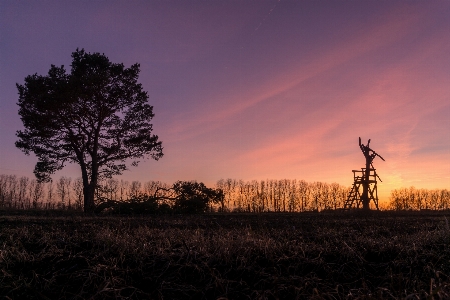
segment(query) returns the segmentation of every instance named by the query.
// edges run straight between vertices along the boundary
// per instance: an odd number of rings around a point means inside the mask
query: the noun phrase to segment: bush
[[[143,194],[137,195],[126,201],[121,201],[107,200],[98,205],[95,211],[96,213],[107,212],[114,214],[169,214],[174,212],[179,213],[185,213],[190,214],[203,213],[207,211],[210,203],[219,203],[223,198],[223,191],[208,188],[202,183],[198,183],[194,181],[179,181],[174,184],[172,188],[166,190],[167,194],[164,196],[151,196]],[[173,205],[168,204],[171,200]],[[161,200],[163,203],[158,202]]]
[[[219,190],[208,188],[202,183],[198,183],[194,181],[189,182],[187,181],[178,181],[173,185],[173,189],[177,195],[173,208],[175,212],[180,213],[203,213],[207,211],[210,202],[218,203],[223,196],[223,192]]]

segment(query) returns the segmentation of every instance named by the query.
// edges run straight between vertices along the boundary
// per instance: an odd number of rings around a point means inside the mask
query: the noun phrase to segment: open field
[[[421,213],[417,212],[374,212],[370,214],[344,213],[261,214],[228,214],[128,217],[101,217],[48,213],[41,214],[0,212],[0,294],[6,299],[102,299],[106,298],[131,299],[295,299],[311,298],[338,299],[450,298],[450,231],[448,223],[450,212]]]

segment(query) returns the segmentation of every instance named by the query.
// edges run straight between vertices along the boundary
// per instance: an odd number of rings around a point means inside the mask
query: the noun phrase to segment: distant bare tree
[[[19,178],[19,186],[18,184],[19,189],[18,196],[18,200],[20,207],[21,208],[25,208],[25,201],[27,192],[27,188],[29,184],[29,178],[24,176],[23,176]]]
[[[446,189],[444,189],[440,191],[439,198],[439,209],[444,210],[448,210],[450,205],[450,194],[448,190]]]
[[[423,207],[426,209],[430,209],[431,207],[431,196],[430,191],[426,189],[421,189],[420,191],[422,200],[423,202]]]
[[[33,198],[33,195],[36,184],[36,180],[34,179],[31,180],[29,180],[29,182],[28,186],[26,199],[27,199],[29,203],[30,201],[33,202],[33,201],[34,200],[29,200]],[[32,205],[27,205],[27,208],[32,208],[30,207],[36,208],[34,204],[35,203],[30,204]]]
[[[221,179],[216,182],[216,189],[220,190],[224,193],[224,197],[221,200],[219,204],[220,206],[219,210],[223,212],[224,210],[225,203],[227,195],[229,198],[229,196],[226,191],[226,184],[224,179]]]
[[[321,182],[321,193],[319,210],[330,209],[332,209],[331,205],[330,196],[330,185],[326,183]]]
[[[430,191],[430,208],[434,210],[436,210],[438,209],[439,195],[439,190],[435,189],[435,190]]]
[[[130,185],[128,181],[121,180],[119,189],[120,199],[121,201],[125,200],[129,198],[130,190],[129,192]]]
[[[321,201],[321,183],[319,182],[314,182],[309,186],[311,190],[311,197],[312,199],[310,209],[316,211],[314,210],[319,210],[320,205]]]
[[[288,197],[289,189],[289,185],[288,187],[289,181],[286,179],[284,179],[279,181],[279,192],[281,203],[282,211],[285,212],[287,211],[286,208],[287,201]]]
[[[143,187],[145,195],[154,195],[162,186],[163,188],[163,183],[159,181],[149,181],[144,183],[144,187]]]
[[[309,196],[309,187],[308,183],[304,180],[300,180],[298,183],[298,189],[300,205],[300,211],[302,211],[302,212],[306,210],[309,204],[308,202]]]
[[[340,207],[344,207],[344,204],[351,189],[351,187],[348,187],[342,186],[340,192],[340,198],[341,200],[339,208]]]
[[[74,193],[75,197],[75,202],[76,208],[77,210],[81,210],[83,205],[83,195],[84,197],[83,190],[83,182],[81,177],[79,177],[75,179],[72,185],[72,189]]]
[[[119,182],[118,180],[113,178],[108,178],[110,179],[105,180],[103,186],[103,192],[107,195],[105,195],[107,199],[112,200],[117,200],[117,195],[119,188]]]
[[[132,181],[130,188],[130,196],[132,196],[136,197],[141,193],[141,189],[142,185],[141,182],[137,181]]]
[[[340,189],[341,189],[340,185],[336,183],[332,183],[329,188],[330,204],[330,208],[335,209],[340,208],[338,207],[343,207],[340,202]]]
[[[47,184],[47,203],[49,208],[53,208],[54,206],[55,201],[54,196],[54,187],[53,180],[50,180]]]
[[[298,202],[297,181],[295,180],[291,180],[293,181],[289,181],[288,198],[288,208],[289,212],[293,212],[298,211]]]
[[[234,198],[235,200],[237,196],[235,195],[237,192],[238,186],[238,182],[234,179],[228,179],[226,180],[225,193],[228,193],[229,196],[227,202],[227,208],[229,209],[231,208],[231,204],[232,202],[234,207],[235,205],[236,207],[236,203],[234,203]]]
[[[68,201],[68,206],[69,210],[71,208],[70,197],[70,192],[71,178],[70,178],[63,176],[57,181],[56,185],[57,193],[59,196],[61,200],[62,207],[65,208],[66,206],[66,201]]]
[[[420,209],[420,203],[417,203],[416,198],[416,190],[414,186],[412,186],[406,191],[407,195],[409,209],[416,209],[416,210]]]
[[[237,196],[235,199],[234,207],[240,211],[244,208],[242,206],[244,197],[245,183],[243,180],[239,180],[237,184],[237,188],[238,192]]]
[[[0,177],[0,203],[2,207],[5,207],[6,205],[7,194],[8,190],[7,191],[8,180],[8,176],[3,174],[1,174]]]
[[[17,193],[18,181],[16,176],[14,175],[10,175],[9,178],[9,182],[8,186],[9,194],[10,208],[12,204],[13,205],[16,206],[17,202]]]
[[[30,182],[29,187],[29,198],[30,198],[32,202],[32,206],[34,209],[38,208],[39,205],[38,204],[40,200],[42,203],[42,199],[44,191],[44,183],[38,181],[34,179],[33,178]]]
[[[266,203],[267,201],[267,192],[266,188],[267,186],[266,181],[262,180],[259,185],[259,195],[258,195],[260,202],[259,204],[260,208],[260,212],[262,212],[266,211],[267,207]]]

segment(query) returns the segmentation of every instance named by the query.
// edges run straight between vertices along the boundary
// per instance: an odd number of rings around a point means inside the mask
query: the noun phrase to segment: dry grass
[[[3,299],[110,299],[302,299],[306,298],[329,299],[450,299],[450,234],[443,214],[402,214],[380,213],[369,215],[339,214],[282,214],[131,217],[38,216],[0,215],[0,295],[5,295]]]

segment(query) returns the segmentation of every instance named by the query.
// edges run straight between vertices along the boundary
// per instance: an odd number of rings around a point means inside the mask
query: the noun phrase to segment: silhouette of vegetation
[[[419,189],[412,186],[408,188],[395,189],[391,191],[389,206],[390,209],[395,210],[450,210],[450,191],[446,189],[436,189],[432,190],[426,189]]]
[[[141,158],[150,157],[156,160],[162,157],[162,144],[152,132],[153,107],[147,103],[148,95],[137,81],[140,71],[138,63],[126,69],[123,64],[112,63],[104,54],[90,53],[77,49],[72,55],[71,73],[66,73],[64,66],[58,67],[52,65],[47,75],[43,76],[35,74],[26,77],[23,85],[17,84],[19,95],[19,113],[25,129],[17,131],[18,140],[15,145],[26,154],[34,153],[38,159],[34,172],[39,182],[48,182],[52,173],[63,168],[66,163],[76,163],[80,165],[82,177],[84,205],[84,212],[92,212],[95,207],[94,201],[95,191],[99,180],[120,174],[127,169],[126,161],[131,159],[131,165],[136,166]]]
[[[194,181],[188,182],[178,181],[173,185],[173,189],[176,195],[175,202],[173,208],[175,212],[186,213],[201,213],[206,212],[210,203],[216,204],[222,201],[224,197],[223,191],[219,189],[219,190],[208,188],[202,183],[198,183]]]
[[[247,181],[231,179],[220,179],[211,190],[222,193],[220,197],[211,197],[207,211],[260,213],[265,212],[300,212],[337,210],[343,207],[348,194],[349,188],[335,183],[330,184],[322,182],[307,182],[303,180],[277,180]],[[0,208],[13,209],[38,209],[83,210],[83,190],[81,178],[71,179],[64,176],[54,182],[42,183],[24,176],[20,177],[13,175],[0,174]],[[175,201],[173,186],[160,181],[130,182],[113,178],[98,181],[95,197],[96,206],[102,205],[96,211],[110,210],[115,203],[132,201],[139,202],[148,199],[156,199],[158,203],[158,213],[174,213],[173,208]],[[381,210],[450,210],[450,191],[446,189],[422,189],[411,187],[391,190],[389,201],[380,204]]]
[[[252,212],[299,212],[312,211],[333,210],[342,208],[348,193],[348,187],[343,186],[336,183],[312,182],[307,182],[304,180],[292,180],[288,179],[276,180],[271,179],[258,181],[257,180],[247,181],[232,179],[220,179],[216,184],[216,188],[223,190],[225,196],[218,208],[221,211]]]
[[[155,190],[153,195],[139,194],[130,196],[132,197],[125,201],[119,201],[108,199],[101,202],[96,208],[97,213],[107,211],[114,214],[154,214],[181,213],[188,214],[203,213],[207,211],[210,205],[220,202],[223,197],[223,192],[220,190],[208,188],[202,183],[191,181],[177,181],[170,189],[159,187]]]
[[[137,196],[132,196],[129,200],[125,201],[120,201],[108,200],[99,204],[95,210],[96,213],[100,213],[105,211],[109,211],[113,214],[154,214],[158,212],[159,205],[156,199],[152,197],[142,194]]]

